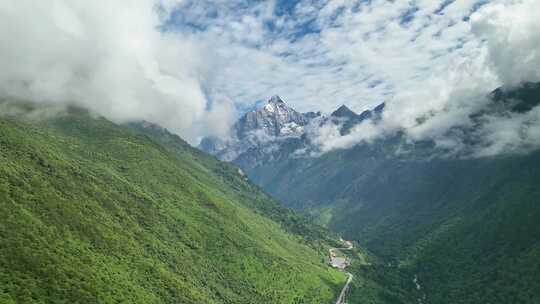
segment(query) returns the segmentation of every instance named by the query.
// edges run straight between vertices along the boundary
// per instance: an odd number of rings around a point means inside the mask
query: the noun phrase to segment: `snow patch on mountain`
[[[235,123],[229,138],[222,139],[213,137],[203,139],[199,147],[225,161],[233,161],[241,155],[247,152],[256,150],[259,153],[269,153],[277,149],[276,144],[286,139],[295,138],[300,138],[304,133],[304,128],[309,122],[313,114],[305,115],[296,111],[287,105],[280,97],[276,95],[270,98],[266,104],[262,107],[253,111],[248,112]]]
[[[264,110],[270,113],[274,113],[275,111],[274,106],[271,104],[269,103],[264,106]]]
[[[254,166],[264,161],[271,161],[281,157],[297,157],[314,156],[339,146],[348,147],[354,144],[359,132],[369,131],[369,125],[362,122],[371,118],[380,117],[384,104],[373,111],[365,111],[361,114],[357,114],[344,105],[327,117],[318,112],[299,113],[287,105],[279,96],[275,95],[263,106],[247,113],[234,124],[230,137],[224,139],[216,138],[204,138],[200,145],[201,149],[216,156],[224,161],[240,161]]]

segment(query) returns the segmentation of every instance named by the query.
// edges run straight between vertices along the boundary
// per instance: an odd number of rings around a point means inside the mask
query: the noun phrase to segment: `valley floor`
[[[345,269],[349,264],[350,262],[348,258],[344,256],[343,257],[339,256],[342,250],[352,250],[353,246],[352,242],[348,241],[344,241],[342,240],[345,247],[339,248],[333,248],[329,249],[330,265],[335,268],[339,269],[347,274],[348,277],[346,282],[336,301],[336,304],[346,304],[346,295],[354,276],[350,272],[346,272]]]

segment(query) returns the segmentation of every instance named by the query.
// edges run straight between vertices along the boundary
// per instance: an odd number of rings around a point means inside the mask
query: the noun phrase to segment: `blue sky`
[[[471,32],[469,19],[473,13],[489,2],[485,0],[467,1],[452,0],[400,1],[375,0],[351,1],[334,0],[324,1],[237,1],[204,1],[184,1],[176,7],[165,23],[166,31],[178,31],[208,44],[215,52],[210,55],[219,62],[207,83],[207,89],[210,99],[215,95],[230,99],[241,110],[277,94],[300,111],[318,110],[331,111],[343,103],[358,111],[392,99],[403,90],[441,73],[465,57],[475,56],[482,44]]]
[[[297,110],[331,112],[343,103],[358,112],[387,101],[381,122],[378,126],[363,126],[343,139],[338,132],[328,132],[334,138],[323,138],[320,143],[329,143],[328,149],[353,144],[397,130],[403,131],[410,140],[431,139],[444,146],[460,146],[459,142],[445,136],[452,127],[472,124],[468,116],[486,104],[486,94],[501,85],[512,87],[526,81],[540,81],[540,19],[538,15],[538,0],[283,0],[255,1],[233,0],[138,0],[112,1],[62,0],[20,1],[0,0],[0,40],[0,98],[59,104],[67,103],[81,105],[118,123],[142,119],[157,123],[180,135],[193,144],[208,135],[225,137],[238,115],[277,94]],[[526,114],[492,118],[480,132],[486,141],[486,155],[533,146],[540,146],[540,108]]]

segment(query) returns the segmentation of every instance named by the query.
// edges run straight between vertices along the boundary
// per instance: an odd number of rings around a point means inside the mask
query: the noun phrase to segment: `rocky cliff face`
[[[251,112],[246,113],[235,125],[236,136],[240,139],[251,136],[254,131],[260,131],[264,136],[271,137],[276,137],[299,136],[303,131],[303,126],[307,125],[309,121],[307,117],[291,108],[278,96],[273,96],[263,107]]]
[[[320,113],[299,113],[290,107],[278,96],[273,96],[263,107],[247,113],[238,120],[233,127],[230,138],[222,139],[211,137],[203,139],[200,145],[201,149],[226,161],[233,161],[247,153],[252,155],[249,157],[255,161],[260,158],[275,151],[276,146],[291,139],[299,139],[304,133],[304,129],[309,123],[312,120],[320,115]]]
[[[223,160],[234,162],[244,168],[252,168],[263,162],[275,161],[284,157],[288,157],[297,150],[310,145],[306,134],[307,128],[317,128],[324,124],[332,123],[340,126],[343,133],[347,133],[352,127],[366,119],[380,116],[384,107],[383,103],[372,111],[365,111],[361,114],[357,114],[344,105],[339,108],[327,117],[318,112],[301,113],[288,106],[279,96],[272,96],[265,105],[253,111],[247,113],[238,120],[233,127],[229,138],[224,139],[212,137],[204,138],[201,142],[199,148]]]

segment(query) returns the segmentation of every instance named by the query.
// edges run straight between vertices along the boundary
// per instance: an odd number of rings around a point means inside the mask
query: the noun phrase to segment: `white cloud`
[[[284,14],[275,15],[276,5],[274,1],[251,4],[247,1],[237,1],[224,2],[186,1],[173,18],[171,30],[186,33],[205,41],[219,53],[210,86],[243,106],[265,99],[274,94],[279,94],[289,103],[300,111],[319,110],[329,112],[344,103],[359,111],[375,105],[408,88],[445,71],[456,59],[474,55],[480,45],[471,32],[469,22],[464,18],[469,16],[476,1],[454,1],[441,12],[436,13],[444,1],[394,1],[378,0],[366,2],[334,0],[326,1],[300,1]],[[410,11],[414,12],[406,22],[402,19]]]
[[[306,128],[307,135],[310,139],[310,147],[296,151],[296,156],[305,156],[306,154],[312,157],[316,157],[333,150],[340,149],[348,149],[360,143],[370,143],[375,139],[379,137],[383,131],[382,126],[370,120],[366,120],[350,129],[348,134],[342,135],[341,130],[344,124],[329,120],[322,122],[319,120],[315,120]]]
[[[193,132],[193,126],[208,121],[215,121],[213,113],[207,111],[207,101],[200,82],[208,71],[205,67],[205,51],[197,41],[177,33],[161,33],[158,28],[163,23],[157,11],[160,4],[163,15],[180,3],[172,1],[80,1],[66,0],[36,1],[24,0],[16,1],[0,0],[0,16],[2,23],[0,30],[0,92],[2,96],[46,102],[70,102],[85,106],[118,122],[134,119],[145,119],[162,125],[193,141],[198,134]],[[207,127],[207,131],[212,133],[212,127]]]
[[[502,83],[508,86],[514,86],[524,81],[540,81],[540,20],[538,16],[538,1],[530,0],[515,0],[511,1],[503,1],[489,5],[472,16],[472,30],[480,39],[484,39],[489,52],[492,66]]]
[[[540,32],[535,0],[454,0],[408,0],[386,1],[301,0],[295,3],[279,1],[210,0],[132,0],[116,2],[74,0],[16,1],[0,0],[0,16],[4,25],[0,28],[0,94],[44,101],[72,101],[89,107],[118,121],[141,118],[159,123],[194,142],[203,134],[223,135],[234,118],[234,106],[245,108],[276,93],[298,110],[330,112],[343,103],[359,112],[387,100],[387,108],[378,129],[380,134],[399,129],[405,130],[411,140],[434,139],[441,145],[450,145],[453,141],[443,137],[455,125],[468,126],[470,122],[468,115],[486,103],[485,94],[502,84],[513,86],[525,80],[540,81]],[[349,146],[375,136],[377,130],[365,125],[345,137],[327,141],[327,147]],[[493,123],[491,132],[498,130]]]
[[[474,1],[454,1],[444,9],[444,15],[433,14],[433,7],[426,9],[419,6],[414,18],[408,27],[399,26],[396,17],[403,8],[386,1],[372,1],[373,5],[366,10],[371,14],[362,19],[357,13],[351,13],[338,27],[322,33],[328,45],[338,45],[350,37],[359,35],[346,30],[353,28],[361,33],[371,33],[379,43],[375,46],[366,41],[358,42],[352,41],[340,48],[337,57],[348,58],[350,67],[356,67],[355,62],[362,63],[375,75],[394,85],[392,100],[388,103],[381,123],[374,128],[355,128],[347,136],[341,136],[338,129],[325,128],[312,139],[322,152],[337,148],[346,148],[398,130],[404,131],[410,141],[433,140],[436,145],[449,151],[455,151],[467,148],[463,140],[450,131],[456,127],[472,127],[470,115],[476,113],[490,102],[487,97],[490,91],[501,85],[511,89],[526,81],[540,82],[540,20],[536,17],[535,0],[516,1],[494,1],[481,7],[470,19],[466,18],[474,8]],[[480,142],[474,151],[474,156],[490,156],[502,153],[518,153],[540,148],[540,121],[536,110],[530,113],[488,117],[486,124],[473,133]],[[414,43],[407,40],[414,36]],[[374,12],[383,8],[382,12]]]

